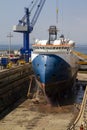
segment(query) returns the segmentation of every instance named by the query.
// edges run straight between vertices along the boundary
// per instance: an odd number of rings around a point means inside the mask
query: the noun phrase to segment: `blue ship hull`
[[[74,83],[73,82],[76,76],[76,74],[72,76],[72,69],[70,65],[64,60],[60,57],[53,54],[40,54],[34,58],[32,62],[32,64],[35,75],[40,83],[42,88],[45,89],[46,94],[50,97],[56,95],[54,94],[58,94],[61,90],[62,91],[67,88],[72,86],[70,85]]]

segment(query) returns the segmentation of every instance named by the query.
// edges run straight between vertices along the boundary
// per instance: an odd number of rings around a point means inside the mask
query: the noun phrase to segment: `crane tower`
[[[23,47],[20,51],[24,58],[26,62],[29,62],[29,58],[31,54],[30,43],[30,34],[33,30],[35,24],[38,18],[44,4],[46,0],[39,0],[39,3],[38,0],[34,1],[36,0],[34,0],[31,2],[31,6],[29,8],[25,8],[25,15],[22,17],[21,21],[20,19],[18,25],[14,25],[13,27],[13,31],[16,32],[23,33]],[[36,10],[32,18],[32,20],[30,20],[30,15],[35,6],[37,6]]]

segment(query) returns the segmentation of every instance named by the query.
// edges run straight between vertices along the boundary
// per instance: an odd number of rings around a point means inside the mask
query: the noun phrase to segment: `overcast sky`
[[[59,5],[56,5],[56,3],[57,0],[46,0],[46,2],[35,25],[30,37],[31,37],[31,42],[33,42],[33,40],[37,38],[40,39],[48,39],[48,29],[50,25],[56,25],[59,30],[60,30],[58,36],[62,33],[68,38],[75,41],[78,44],[86,44],[87,42],[87,0],[58,0],[58,4]],[[28,7],[29,3],[33,0],[0,0],[0,44],[5,43],[3,44],[8,43],[8,39],[7,36],[9,33],[10,31],[13,35],[12,42],[14,44],[23,44],[22,41],[23,36],[19,33],[15,33],[12,31],[13,25],[17,25],[19,20],[23,17],[24,13],[24,7]],[[57,6],[58,6],[59,13],[58,14],[58,24],[56,21],[56,6]],[[32,14],[31,14],[32,16],[34,15]]]

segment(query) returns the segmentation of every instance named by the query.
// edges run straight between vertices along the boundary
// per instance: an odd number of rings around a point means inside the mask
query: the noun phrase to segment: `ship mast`
[[[56,0],[56,22],[58,25],[58,0]]]

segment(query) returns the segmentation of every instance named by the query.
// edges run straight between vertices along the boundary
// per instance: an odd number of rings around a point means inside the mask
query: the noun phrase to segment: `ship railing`
[[[39,46],[34,46],[33,49],[34,52],[43,52],[41,51],[46,52],[52,52],[50,51],[55,52],[71,52],[71,49],[68,47],[53,47],[41,46],[43,47]]]

